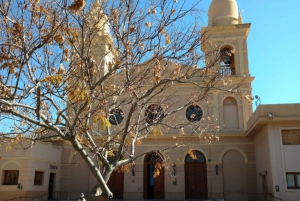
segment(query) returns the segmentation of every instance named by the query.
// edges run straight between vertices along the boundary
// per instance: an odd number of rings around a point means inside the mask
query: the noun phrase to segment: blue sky
[[[239,11],[243,10],[243,17],[244,23],[252,23],[248,39],[248,50],[250,74],[256,78],[251,85],[253,89],[252,94],[257,95],[261,98],[261,104],[296,103],[300,103],[300,62],[296,60],[300,59],[300,0],[236,0],[238,5]],[[212,0],[202,0],[201,7],[207,11]]]

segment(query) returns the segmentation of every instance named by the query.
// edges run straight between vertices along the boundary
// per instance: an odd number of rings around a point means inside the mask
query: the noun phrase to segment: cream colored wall
[[[69,145],[63,144],[62,162],[61,167],[62,176],[60,181],[61,185],[60,192],[60,198],[65,200],[70,199],[78,199],[80,193],[84,193],[85,197],[88,198],[92,190],[96,183],[96,179],[95,178],[85,163],[79,155],[75,152],[73,148]]]
[[[300,145],[282,145],[282,141],[281,132],[282,129],[300,129],[300,122],[296,123],[298,124],[292,123],[285,123],[269,124],[269,128],[270,130],[269,134],[270,138],[270,142],[273,146],[271,148],[272,173],[273,181],[274,185],[279,185],[280,192],[274,192],[275,190],[272,192],[280,198],[285,200],[294,201],[298,201],[300,196],[300,189],[295,190],[287,189],[286,182],[286,178],[285,173],[291,171],[296,172],[300,172],[300,161],[299,157],[300,149]]]
[[[260,105],[256,110],[247,123],[248,129],[247,136],[254,136],[255,152],[256,154],[257,174],[267,172],[268,192],[281,199],[293,201],[299,200],[300,194],[300,190],[295,190],[287,189],[286,184],[286,172],[291,171],[299,172],[300,162],[299,155],[300,145],[282,145],[282,140],[281,129],[300,129],[300,104],[279,104],[275,105]],[[262,192],[261,178],[257,175],[259,193]],[[279,185],[279,192],[275,192],[275,186]],[[269,118],[268,114],[273,113],[273,117]]]
[[[282,129],[295,129],[300,128],[300,122],[277,122],[273,119],[261,129],[261,130],[257,132],[254,138],[255,149],[256,159],[256,163],[258,187],[259,198],[262,199],[262,182],[259,173],[263,174],[267,177],[268,192],[278,198],[285,200],[294,201],[298,201],[300,196],[300,190],[287,189],[286,182],[286,172],[299,172],[300,162],[299,154],[300,152],[300,145],[282,145],[282,141],[281,132]],[[279,192],[274,191],[277,184],[279,187]],[[272,197],[267,197],[272,200]]]
[[[54,187],[54,191],[59,190],[60,188],[60,178],[61,174],[60,170],[61,156],[61,149],[45,143],[36,142],[33,147],[26,150],[20,150],[12,149],[9,151],[5,151],[5,146],[1,147],[0,173],[1,182],[0,191],[0,201],[3,200],[23,196],[34,196],[32,197],[48,194],[48,189],[49,177],[50,173],[55,173],[56,175]],[[22,184],[22,189],[18,189],[16,185],[3,185],[4,170],[19,170],[19,174],[18,183]],[[44,172],[43,179],[43,184],[39,186],[34,185],[34,181],[35,171],[40,171]],[[58,170],[50,170],[50,164],[57,166]]]
[[[185,200],[184,159],[187,153],[187,149],[190,147],[195,150],[201,151],[205,156],[207,161],[207,177],[208,197],[214,199],[220,199],[224,198],[223,188],[224,186],[222,163],[223,157],[227,151],[234,150],[239,152],[245,161],[244,163],[247,180],[246,189],[246,196],[252,198],[256,196],[255,158],[253,140],[252,138],[223,136],[220,132],[220,141],[210,144],[201,144],[198,137],[180,136],[174,139],[166,134],[161,138],[150,138],[143,141],[143,144],[136,147],[136,156],[147,151],[162,149],[173,145],[181,140],[185,141],[189,141],[191,145],[162,152],[163,156],[167,159],[166,164],[170,165],[172,162],[176,162],[177,181],[177,185],[174,186],[170,175],[171,172],[166,169],[165,174],[165,199],[170,200]],[[72,167],[77,164],[73,164],[76,157],[71,148],[65,147],[62,158],[62,162],[61,193],[62,199],[75,199],[70,197],[78,194],[88,186],[88,191],[90,192],[95,182],[93,175],[89,174],[88,170],[80,170],[81,165],[77,165],[77,172],[72,171]],[[144,156],[143,156],[135,160],[135,176],[132,176],[131,172],[124,174],[124,199],[143,199],[143,166]],[[80,173],[89,179],[89,183],[83,182],[78,183],[77,190],[72,187],[72,176]],[[219,171],[218,175],[215,174],[215,165],[219,165]],[[209,158],[212,162],[208,162]]]
[[[256,184],[255,157],[253,143],[251,138],[248,139],[244,137],[221,137],[219,142],[213,142],[211,145],[207,144],[201,144],[197,138],[190,138],[194,140],[191,146],[192,149],[201,151],[206,156],[207,164],[207,177],[208,197],[212,199],[220,199],[224,198],[224,194],[223,190],[224,186],[222,160],[224,155],[231,150],[238,151],[244,160],[246,182],[244,191],[247,197],[251,200],[255,200],[256,192]],[[167,160],[166,162],[169,166],[172,162],[176,162],[177,181],[177,185],[174,185],[170,176],[171,172],[167,170],[165,172],[165,199],[170,200],[184,200],[185,198],[184,160],[189,146],[178,148],[166,151],[162,153]],[[143,199],[143,162],[144,158],[141,157],[134,161],[136,162],[135,171],[135,176],[132,176],[131,173],[125,173],[124,199]],[[137,146],[136,155],[146,151],[161,149],[174,144],[181,139],[173,139],[159,139],[146,139],[141,146]],[[219,165],[219,171],[218,175],[215,174],[215,165]],[[185,137],[181,140],[188,140],[188,137]],[[207,162],[209,158],[212,162]],[[234,182],[233,180],[228,182]]]
[[[90,175],[91,174],[89,169],[79,154],[77,154],[73,156],[71,163],[71,174],[69,186],[68,197],[70,199],[78,199],[80,195],[80,193],[84,193],[85,197],[88,198],[91,191],[91,189],[89,189]]]
[[[268,126],[265,126],[255,135],[254,140],[254,146],[256,158],[256,173],[255,175],[257,179],[257,183],[258,195],[259,200],[263,199],[262,179],[260,175],[258,174],[262,174],[266,176],[267,182],[267,186],[269,190],[272,190],[273,184],[271,173],[270,148],[268,132]],[[267,175],[266,173],[267,170]]]
[[[247,38],[250,27],[250,24],[243,24],[236,26],[237,25],[232,25],[216,27],[211,27],[205,28],[205,31],[208,31],[207,35],[209,35],[209,40],[210,42],[205,43],[205,50],[203,51],[207,51],[210,49],[215,47],[215,45],[222,47],[226,45],[227,45],[231,46],[234,50],[234,52],[236,75],[249,75],[248,55],[247,44]]]

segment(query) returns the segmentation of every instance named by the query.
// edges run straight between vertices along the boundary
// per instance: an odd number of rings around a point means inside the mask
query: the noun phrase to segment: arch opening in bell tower
[[[234,49],[230,46],[223,46],[225,47],[221,48],[221,58],[220,69],[221,75],[236,75],[235,66],[234,53]]]

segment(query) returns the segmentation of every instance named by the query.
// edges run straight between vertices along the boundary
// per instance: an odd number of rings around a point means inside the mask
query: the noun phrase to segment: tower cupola
[[[209,8],[208,14],[209,18],[209,25],[212,26],[223,26],[235,24],[239,24],[239,19],[238,6],[235,0],[213,0]]]

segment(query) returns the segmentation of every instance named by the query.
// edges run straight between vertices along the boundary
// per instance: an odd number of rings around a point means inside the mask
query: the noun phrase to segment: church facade
[[[279,199],[287,201],[295,201],[300,199],[300,104],[260,105],[252,114],[252,103],[243,97],[251,93],[251,82],[255,79],[249,74],[247,40],[251,24],[244,23],[235,0],[213,0],[209,9],[209,24],[204,29],[208,42],[201,47],[203,52],[209,51],[213,44],[220,44],[221,51],[230,53],[221,65],[221,73],[225,76],[229,74],[233,83],[243,82],[242,88],[243,94],[221,92],[213,94],[210,102],[198,102],[197,106],[204,117],[214,116],[222,125],[218,133],[218,141],[210,143],[203,143],[198,137],[184,136],[177,134],[166,134],[158,138],[152,137],[145,139],[142,145],[137,146],[136,154],[151,151],[154,147],[159,150],[177,143],[179,138],[188,138],[193,141],[192,151],[196,156],[196,160],[192,159],[187,148],[179,148],[160,153],[166,161],[171,161],[169,166],[163,166],[159,175],[153,179],[154,160],[156,156],[151,153],[139,158],[129,168],[129,172],[114,172],[108,184],[114,195],[114,199],[139,200],[144,199],[167,200],[215,200],[238,201],[274,200]],[[82,192],[88,197],[96,182],[86,165],[71,147],[62,143],[53,144],[38,142],[32,149],[25,151],[13,151],[6,152],[1,146],[0,173],[0,201],[18,197],[35,197],[66,200],[77,200]],[[184,86],[183,90],[175,96],[186,97],[190,94],[189,86]],[[187,107],[181,114],[183,121],[188,121],[188,113],[191,108]],[[193,130],[185,130],[187,134]]]

